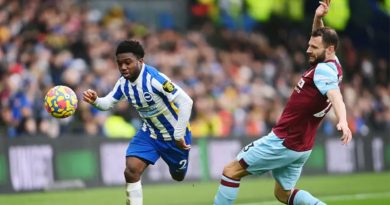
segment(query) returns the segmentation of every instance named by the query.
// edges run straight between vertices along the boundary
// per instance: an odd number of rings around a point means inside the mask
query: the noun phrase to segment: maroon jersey
[[[325,115],[331,108],[331,104],[327,98],[326,94],[327,90],[337,88],[342,76],[342,70],[340,64],[335,60],[331,60],[324,63],[320,63],[310,68],[305,72],[292,93],[280,118],[275,126],[274,125],[273,131],[279,138],[284,139],[283,145],[291,150],[300,151],[306,151],[312,149],[315,139],[315,135],[321,121]],[[319,89],[320,85],[323,85],[323,89]]]

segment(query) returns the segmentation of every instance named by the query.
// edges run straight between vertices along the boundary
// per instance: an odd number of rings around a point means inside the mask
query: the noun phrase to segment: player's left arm
[[[177,124],[175,128],[174,137],[176,141],[179,148],[187,150],[191,148],[191,146],[186,144],[184,138],[191,114],[192,109],[193,101],[188,95],[185,91],[180,88],[177,87],[178,91],[177,95],[173,98],[173,103],[179,108],[178,113],[178,120]]]
[[[177,113],[178,117],[176,126],[175,127],[174,136],[176,143],[179,148],[187,150],[191,148],[191,146],[186,144],[184,138],[191,114],[193,102],[192,100],[185,91],[181,89],[178,85],[174,84],[168,77],[161,73],[159,73],[158,80],[152,82],[152,86],[154,86],[168,98],[169,102],[173,103],[177,108]]]
[[[343,144],[347,144],[352,139],[352,135],[347,123],[346,110],[344,102],[338,85],[339,83],[338,74],[337,69],[334,64],[326,63],[319,63],[316,67],[313,80],[316,86],[322,94],[327,96],[334,108],[338,121],[337,125],[337,129],[343,133],[341,139],[343,142]]]
[[[333,89],[328,91],[326,95],[332,104],[336,114],[338,121],[337,125],[337,129],[342,132],[341,141],[342,139],[343,144],[346,144],[350,142],[352,138],[352,134],[348,126],[347,119],[345,104],[341,93],[339,89]]]

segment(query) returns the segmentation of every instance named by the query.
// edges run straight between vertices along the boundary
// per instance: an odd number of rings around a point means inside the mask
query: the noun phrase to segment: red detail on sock
[[[244,160],[243,158],[239,160],[239,164],[245,169],[249,166]]]
[[[240,183],[235,183],[223,180],[222,178],[221,180],[221,184],[225,186],[235,188],[239,187]]]
[[[296,193],[300,190],[298,189],[294,189],[289,198],[288,205],[293,205],[294,200]]]
[[[239,179],[234,179],[225,175],[224,173],[223,176],[231,180],[239,182],[241,180]]]

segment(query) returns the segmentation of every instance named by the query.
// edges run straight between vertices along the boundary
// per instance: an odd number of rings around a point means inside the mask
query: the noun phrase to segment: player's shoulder
[[[147,64],[145,64],[145,71],[153,76],[153,75],[157,75],[159,72],[156,68]]]
[[[167,80],[168,82],[168,77],[162,73],[158,71],[155,67],[145,64],[145,71],[150,74],[152,78],[157,80],[158,82],[162,84],[166,82]]]
[[[338,65],[338,60],[331,60],[333,61],[329,61],[318,63],[315,69],[315,74],[323,74],[336,75],[338,74],[337,63]]]

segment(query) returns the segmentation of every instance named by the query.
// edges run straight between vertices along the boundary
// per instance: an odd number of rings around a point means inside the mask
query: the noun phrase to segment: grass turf
[[[307,190],[330,205],[379,205],[390,204],[390,172],[384,173],[371,173],[347,175],[311,176],[305,176],[300,179],[298,183],[299,188]],[[82,189],[65,191],[5,194],[0,194],[0,205],[118,205],[125,204],[125,194],[124,187],[113,187],[107,188]],[[154,185],[144,185],[144,205],[208,205],[212,204],[213,198],[219,184],[216,180],[211,182],[190,182]],[[279,204],[273,196],[273,191],[274,181],[269,177],[250,177],[242,179],[239,195],[235,205],[275,205]]]

